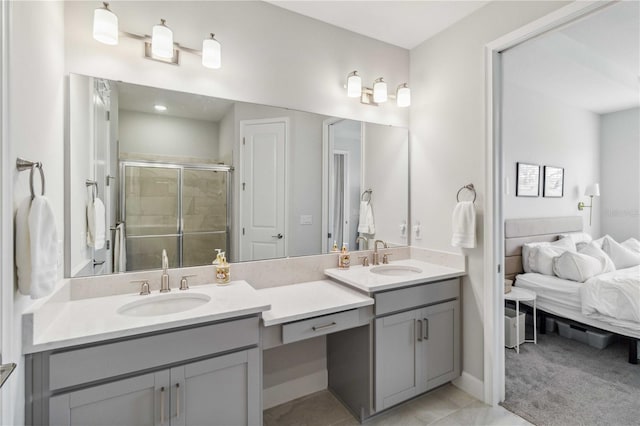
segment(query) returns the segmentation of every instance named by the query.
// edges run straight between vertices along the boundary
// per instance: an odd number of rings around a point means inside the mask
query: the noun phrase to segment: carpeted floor
[[[505,361],[506,369],[506,397],[504,407],[538,426],[555,425],[598,425],[615,426],[640,425],[640,366],[627,363],[627,342],[619,341],[602,350],[562,337],[555,332],[538,336],[538,344],[527,343],[520,346],[520,355],[511,349],[506,349]]]

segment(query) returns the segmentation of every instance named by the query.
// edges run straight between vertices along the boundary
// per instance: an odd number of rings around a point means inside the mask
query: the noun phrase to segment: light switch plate
[[[313,221],[312,219],[312,215],[301,215],[300,218],[300,225],[312,225]]]

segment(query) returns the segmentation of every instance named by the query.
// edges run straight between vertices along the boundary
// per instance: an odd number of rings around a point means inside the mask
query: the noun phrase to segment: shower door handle
[[[283,234],[281,233],[280,233],[276,235],[271,236],[274,238],[281,239],[283,238]]]

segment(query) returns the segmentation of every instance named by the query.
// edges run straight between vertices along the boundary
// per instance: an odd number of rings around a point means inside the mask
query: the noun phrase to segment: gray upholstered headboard
[[[553,241],[557,240],[559,234],[571,232],[579,232],[583,230],[583,218],[580,216],[571,216],[567,217],[530,218],[522,219],[507,219],[505,222],[505,279],[513,279],[515,275],[519,274],[523,272],[522,259],[522,245],[526,243],[533,242]]]

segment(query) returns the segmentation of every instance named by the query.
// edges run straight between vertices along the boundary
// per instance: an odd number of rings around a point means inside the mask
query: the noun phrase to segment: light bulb
[[[173,34],[171,29],[165,25],[165,20],[161,18],[161,23],[153,26],[152,33],[152,54],[153,56],[165,59],[172,59],[174,54],[173,44]]]
[[[105,1],[102,8],[95,9],[94,13],[93,30],[93,36],[95,40],[108,45],[118,45],[118,17],[108,8],[109,4]]]
[[[387,101],[387,85],[384,81],[382,77],[381,77],[374,81],[373,90],[373,101],[376,103],[382,103]]]
[[[396,97],[397,107],[406,107],[410,106],[411,102],[411,94],[410,89],[407,84],[408,83],[404,83],[397,87]]]
[[[357,73],[357,71],[353,71],[348,75],[347,86],[347,97],[360,97],[362,90],[362,82],[361,78]]]
[[[214,38],[214,34],[212,32],[211,38],[203,40],[202,51],[202,65],[208,68],[217,69],[221,68],[221,46],[219,42]]]
[[[164,105],[160,104],[156,104],[155,106],[154,104],[154,109],[159,112],[163,112],[167,111],[167,107]]]

